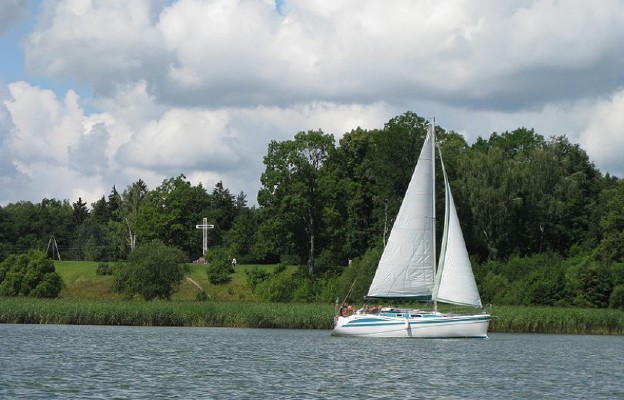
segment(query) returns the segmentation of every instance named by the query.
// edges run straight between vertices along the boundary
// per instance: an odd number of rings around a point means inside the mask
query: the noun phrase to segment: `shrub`
[[[223,284],[228,282],[232,280],[231,274],[234,274],[234,269],[231,264],[227,260],[217,259],[210,262],[207,268],[207,273],[210,283],[215,284]]]
[[[247,283],[254,292],[257,286],[257,285],[269,278],[270,274],[265,270],[258,267],[253,267],[245,270],[246,279]]]
[[[610,296],[609,301],[609,307],[611,308],[624,310],[624,285],[617,285],[613,290]]]
[[[137,247],[130,255],[127,263],[119,265],[115,272],[115,281],[113,287],[117,292],[122,292],[129,298],[139,295],[148,300],[157,298],[164,299],[169,299],[184,277],[187,268],[184,264],[185,256],[182,251],[174,247],[167,246],[159,240],[155,240]]]
[[[96,275],[112,275],[113,273],[112,268],[108,265],[110,264],[102,262],[100,263],[99,263],[96,269]]]
[[[293,282],[292,275],[284,268],[279,268],[279,265],[275,272],[272,273],[268,279],[260,283],[256,288],[256,292],[263,300],[271,302],[287,302],[291,300],[293,291],[295,287],[295,283]]]
[[[56,298],[60,292],[63,284],[59,275],[55,272],[55,268],[53,262],[45,256],[43,252],[33,250],[25,254],[17,255],[11,255],[0,264],[0,296],[24,296],[37,297]]]
[[[230,254],[227,248],[220,246],[214,246],[207,251],[206,258],[209,262],[207,270],[208,279],[213,284],[223,284],[232,280],[231,276],[234,272],[234,269],[231,260]]]

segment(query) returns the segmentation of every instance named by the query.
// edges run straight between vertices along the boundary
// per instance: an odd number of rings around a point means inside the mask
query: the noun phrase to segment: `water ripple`
[[[400,398],[447,399],[547,398],[552,399],[624,398],[624,378],[621,367],[624,363],[624,341],[622,337],[543,335],[494,335],[488,340],[435,340],[332,338],[327,331],[211,328],[176,328],[33,325],[0,325],[0,398],[57,399],[155,399],[163,398],[242,399],[274,398],[279,399],[394,399]]]

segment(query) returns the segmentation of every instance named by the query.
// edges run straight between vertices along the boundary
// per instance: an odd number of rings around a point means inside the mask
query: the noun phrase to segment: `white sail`
[[[440,151],[440,159],[444,178],[446,198],[445,223],[433,299],[446,303],[482,307],[482,305],[469,258],[448,180]]]
[[[385,247],[367,297],[392,298],[404,298],[427,297],[432,295],[434,277],[433,269],[434,255],[434,233],[433,218],[434,214],[433,185],[432,179],[434,166],[433,151],[433,133],[431,128],[424,143],[415,169],[389,238]]]

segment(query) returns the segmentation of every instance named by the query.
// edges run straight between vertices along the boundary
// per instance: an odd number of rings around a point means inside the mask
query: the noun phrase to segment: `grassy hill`
[[[221,301],[242,301],[249,302],[257,301],[246,282],[245,270],[256,267],[273,271],[275,265],[237,265],[229,283],[221,285],[214,285],[209,282],[206,270],[207,266],[202,264],[190,264],[190,273],[186,276],[192,280],[185,279],[174,294],[172,300],[184,301],[189,300],[194,300],[200,290],[193,282],[198,284],[212,300]],[[97,275],[96,270],[98,262],[80,261],[55,261],[55,268],[63,280],[64,286],[59,297],[65,299],[108,300],[121,299],[121,295],[113,292],[111,289],[114,277]]]

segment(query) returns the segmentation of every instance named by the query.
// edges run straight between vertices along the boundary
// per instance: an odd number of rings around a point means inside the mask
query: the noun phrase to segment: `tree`
[[[317,252],[317,240],[321,231],[323,205],[327,195],[321,182],[324,177],[322,168],[329,155],[334,149],[334,140],[332,136],[319,131],[298,132],[293,140],[281,142],[271,141],[268,152],[263,161],[267,168],[261,177],[262,186],[258,195],[258,201],[268,212],[272,219],[266,222],[273,225],[269,229],[276,231],[281,240],[294,243],[294,249],[301,258],[307,258],[308,272],[312,275],[315,271],[315,259]]]
[[[602,187],[602,178],[586,155],[577,145],[572,145],[564,136],[546,140],[531,130],[519,129],[502,135],[492,134],[488,142],[480,139],[460,157],[457,184],[467,201],[463,207],[469,209],[468,219],[470,223],[467,238],[469,247],[483,259],[505,259],[513,254],[528,255],[550,250],[564,254],[574,245],[591,240],[590,232],[596,231],[592,217],[596,212],[596,199]],[[458,206],[462,215],[462,197],[457,196],[460,200]]]
[[[127,263],[120,264],[115,272],[114,288],[128,297],[139,295],[147,300],[158,299],[169,299],[184,278],[188,267],[184,263],[186,259],[184,253],[179,249],[165,245],[162,241],[155,240],[140,245],[130,254]]]
[[[242,263],[254,262],[256,259],[252,252],[256,237],[257,227],[256,208],[242,208],[238,213],[234,221],[230,230],[225,234],[224,241],[232,256],[237,258]]]
[[[118,192],[114,184],[108,197],[107,208],[111,219],[115,219],[116,216],[118,216],[117,210],[121,207],[122,203],[122,196]]]
[[[76,202],[72,203],[74,224],[78,226],[84,222],[89,216],[89,211],[85,202],[80,197]]]
[[[206,215],[209,221],[213,223],[214,227],[211,231],[211,245],[221,245],[223,242],[223,237],[224,233],[230,230],[235,219],[239,212],[239,208],[237,208],[237,198],[231,193],[229,189],[225,188],[222,181],[218,181],[212,191],[208,198],[208,205],[206,209]],[[241,191],[242,197],[244,202],[244,195]]]
[[[27,253],[19,255],[11,255],[0,264],[0,296],[27,296],[32,297],[57,298],[62,288],[62,281],[59,275],[55,272],[55,268],[53,263],[42,251],[32,250]]]
[[[157,239],[162,241],[167,245],[176,247],[194,258],[201,256],[202,242],[202,237],[195,228],[196,224],[202,221],[209,209],[209,197],[202,185],[193,186],[183,175],[163,181],[161,185],[148,193],[140,210],[137,222],[137,231],[147,240]]]
[[[613,282],[611,276],[611,272],[608,266],[587,257],[580,257],[569,266],[566,272],[566,283],[570,291],[574,296],[574,302],[576,306],[606,308],[609,304],[609,298],[613,289]]]
[[[373,137],[377,131],[369,131],[358,128],[347,133],[340,139],[339,146],[327,162],[328,173],[332,176],[335,183],[329,194],[331,204],[336,215],[331,226],[332,246],[341,246],[333,249],[335,259],[352,259],[364,253],[372,243],[376,233],[373,218],[374,203],[372,190],[373,182],[370,153],[373,145]]]
[[[602,194],[601,202],[605,211],[600,223],[603,232],[603,236],[598,246],[595,250],[594,255],[598,259],[608,263],[624,261],[624,181],[619,181],[616,187],[612,189],[605,190]]]
[[[121,201],[119,206],[112,212],[111,219],[111,224],[116,235],[116,241],[114,253],[120,257],[117,258],[124,258],[127,254],[135,249],[137,244],[137,236],[136,227],[140,212],[148,192],[148,188],[144,181],[140,180],[128,186],[121,196]],[[111,196],[115,199],[117,192],[114,187]],[[117,204],[117,200],[114,200],[112,204]]]
[[[127,231],[127,241],[130,251],[134,250],[136,247],[137,236],[136,229],[137,220],[139,219],[139,212],[140,212],[148,192],[147,185],[140,179],[127,188],[123,193],[121,206],[119,209],[121,215],[119,219],[120,219],[123,226],[122,230]]]
[[[103,195],[99,200],[91,204],[92,209],[77,227],[72,244],[72,258],[77,259],[83,259],[97,261],[104,261],[109,259],[111,255],[111,239],[112,235],[111,228],[109,224],[110,214],[106,200]],[[76,217],[77,203],[74,203],[74,220]],[[87,207],[78,206],[79,210]]]

